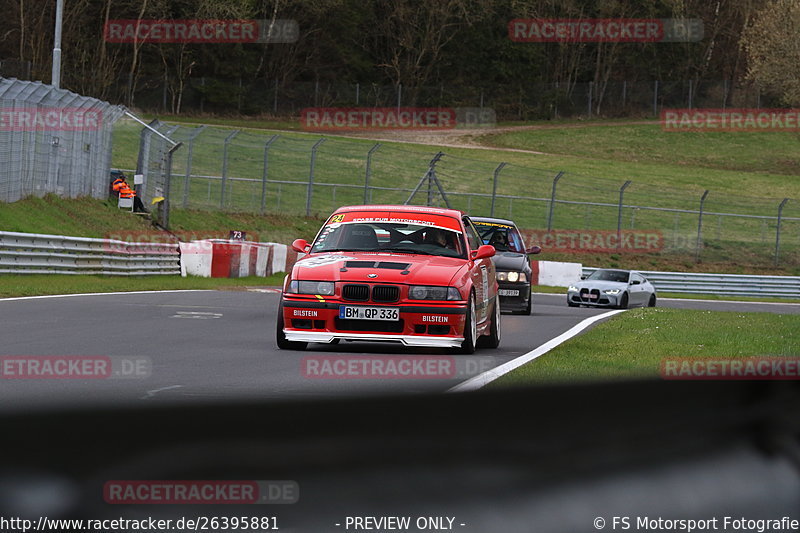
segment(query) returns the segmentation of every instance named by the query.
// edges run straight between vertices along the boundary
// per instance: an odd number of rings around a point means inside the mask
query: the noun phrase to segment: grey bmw
[[[655,287],[641,274],[634,271],[611,269],[598,269],[578,283],[568,286],[567,302],[570,307],[577,307],[582,305],[597,307],[609,307],[625,309],[634,306],[644,306],[655,307],[657,299]]]

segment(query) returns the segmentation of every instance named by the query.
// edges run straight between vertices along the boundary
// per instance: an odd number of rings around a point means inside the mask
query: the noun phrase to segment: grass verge
[[[664,359],[685,358],[736,358],[754,356],[800,356],[800,315],[644,308],[622,313],[559,346],[546,354],[492,382],[488,387],[502,387],[561,382],[634,379],[659,377],[661,364]]]
[[[0,275],[0,297],[5,298],[12,297],[111,292],[206,289],[207,290],[233,290],[253,287],[278,286],[282,284],[284,276],[281,272],[268,277],[224,278],[210,278],[170,276],[152,276],[130,277],[81,275]]]

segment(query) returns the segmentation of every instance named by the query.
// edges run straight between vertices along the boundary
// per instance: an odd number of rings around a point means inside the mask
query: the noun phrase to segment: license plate
[[[518,289],[500,289],[497,293],[501,296],[519,296],[520,292]]]
[[[586,296],[590,299],[597,299],[598,297],[598,295],[596,294],[587,294]]]
[[[400,319],[399,314],[399,308],[379,307],[345,306],[339,306],[339,319],[346,319],[370,320],[385,321],[397,321]]]

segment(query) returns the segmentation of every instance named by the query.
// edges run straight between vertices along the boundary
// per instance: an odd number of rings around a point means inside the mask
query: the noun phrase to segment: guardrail
[[[0,274],[96,274],[126,276],[157,275],[180,275],[180,255],[177,243],[131,243],[117,240],[85,238],[53,235],[7,232],[0,232]]]
[[[655,287],[658,291],[665,292],[704,294],[715,294],[729,296],[752,296],[800,298],[800,277],[726,274],[686,273],[648,271],[637,271],[647,278]],[[582,270],[584,277],[599,269],[585,266]]]

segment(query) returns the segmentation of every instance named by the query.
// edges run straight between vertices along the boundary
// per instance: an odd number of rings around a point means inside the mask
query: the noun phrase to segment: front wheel
[[[469,304],[465,318],[464,331],[464,341],[462,342],[460,351],[464,354],[473,354],[476,349],[477,326],[476,309],[474,294],[471,294]]]
[[[652,294],[650,298],[648,304],[649,307],[655,307],[657,302],[657,299],[655,294]]]
[[[628,294],[627,292],[623,294],[623,295],[618,306],[618,308],[622,309],[626,309],[628,308],[629,300]]]
[[[482,347],[494,349],[498,348],[501,340],[501,315],[499,303],[499,297],[495,297],[494,311],[492,321],[490,328],[490,335],[485,337],[481,337],[478,344]]]
[[[276,322],[276,343],[279,349],[286,350],[305,350],[308,343],[297,341],[288,341],[283,330],[284,328],[284,310],[283,303],[281,302],[278,309],[278,316]]]

